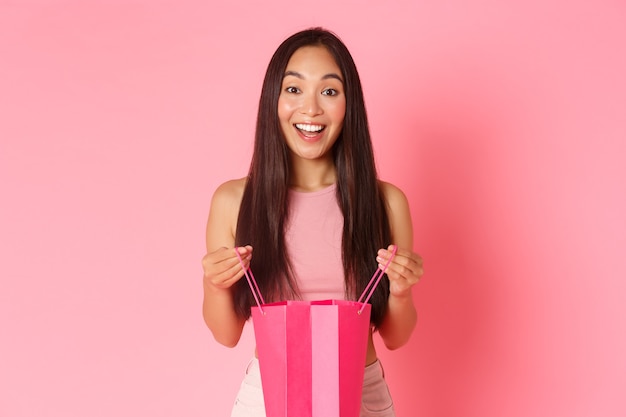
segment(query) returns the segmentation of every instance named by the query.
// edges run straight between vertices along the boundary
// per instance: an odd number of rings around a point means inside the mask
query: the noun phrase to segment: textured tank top
[[[299,192],[291,190],[289,194],[290,202],[290,210],[289,217],[286,227],[286,245],[292,264],[294,275],[303,300],[345,299],[344,273],[341,255],[341,249],[343,225],[343,216],[336,198],[336,183],[329,187],[315,192]]]

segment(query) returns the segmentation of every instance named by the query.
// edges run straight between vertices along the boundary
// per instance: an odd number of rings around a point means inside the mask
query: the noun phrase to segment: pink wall
[[[276,45],[292,32],[315,24],[334,29],[350,47],[361,72],[381,174],[404,188],[412,203],[418,251],[425,256],[427,274],[415,290],[421,320],[410,344],[397,352],[381,352],[400,416],[465,417],[516,416],[621,416],[626,414],[626,330],[625,202],[626,176],[626,6],[620,1],[420,1],[295,3],[277,0],[216,6],[202,1],[22,1],[2,1],[0,20],[0,416],[226,416],[253,345],[250,327],[238,349],[217,346],[200,318],[203,231],[211,193],[219,182],[245,174],[250,154],[256,107],[264,69]]]

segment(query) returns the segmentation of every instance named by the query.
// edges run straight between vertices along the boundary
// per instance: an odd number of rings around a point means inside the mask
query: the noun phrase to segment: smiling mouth
[[[322,125],[312,124],[304,124],[298,123],[294,125],[296,129],[300,131],[303,135],[310,137],[315,136],[322,132],[325,128],[326,126]]]

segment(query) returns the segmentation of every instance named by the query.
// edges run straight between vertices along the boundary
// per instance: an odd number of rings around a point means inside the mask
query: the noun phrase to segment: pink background
[[[361,73],[381,176],[403,188],[412,203],[416,238],[415,247],[426,259],[426,276],[414,290],[421,318],[410,344],[395,352],[380,351],[400,417],[622,416],[626,414],[626,262],[626,24],[624,1],[348,1],[223,3],[186,0],[82,1],[2,0],[0,12],[0,416],[227,416],[253,345],[250,326],[236,350],[217,345],[201,320],[201,260],[204,250],[204,230],[211,194],[220,182],[246,174],[262,77],[272,52],[287,35],[314,24],[335,30],[350,47]]]

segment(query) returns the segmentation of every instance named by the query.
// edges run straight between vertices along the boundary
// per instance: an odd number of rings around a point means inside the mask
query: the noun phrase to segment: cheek
[[[289,103],[279,98],[277,109],[277,113],[281,131],[282,131],[283,135],[286,135],[286,131],[291,124],[291,115],[294,113],[290,109]]]
[[[278,115],[279,119],[281,122],[289,120],[293,112],[293,105],[287,100],[279,98],[277,107]]]
[[[346,106],[345,101],[338,103],[333,107],[332,112],[333,119],[337,122],[343,123],[343,121],[345,117]]]

